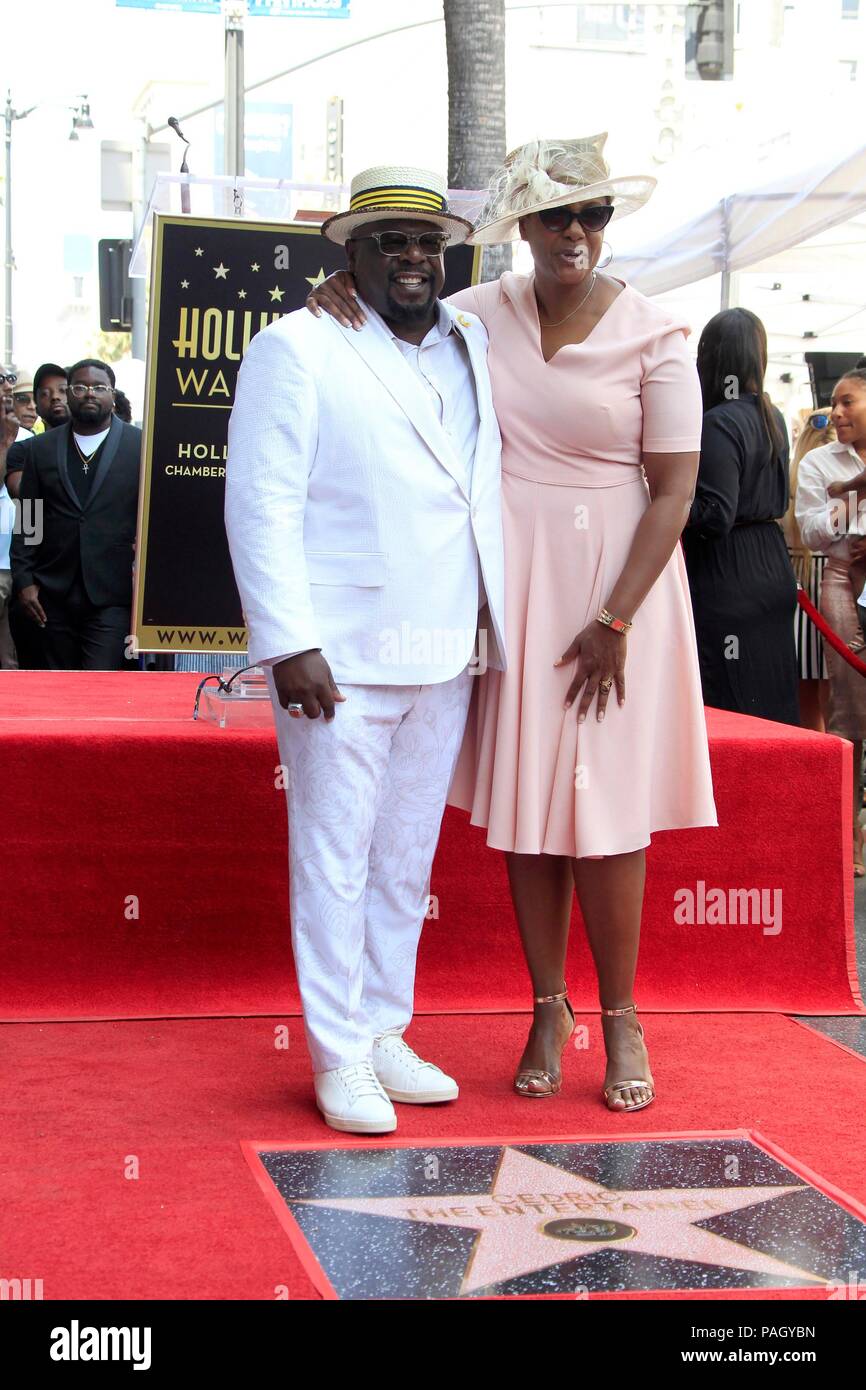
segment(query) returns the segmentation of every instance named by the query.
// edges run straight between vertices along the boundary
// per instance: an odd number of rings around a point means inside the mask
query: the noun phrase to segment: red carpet
[[[292,1013],[297,1007],[288,942],[284,794],[275,789],[276,746],[272,731],[228,732],[190,718],[198,677],[186,675],[0,672],[0,767],[8,796],[4,833],[7,870],[0,913],[1,1017],[10,1020]],[[650,852],[638,996],[644,1010],[773,1010],[816,1014],[862,1011],[853,964],[853,891],[847,818],[850,745],[836,739],[710,709],[707,720],[721,829],[659,834]],[[526,1007],[529,991],[508,896],[503,861],[459,812],[448,812],[432,879],[440,916],[428,922],[421,944],[416,1005],[419,1011],[505,1010]],[[725,924],[678,923],[673,913],[685,889],[699,899],[705,891],[764,890],[768,907],[778,894],[782,931],[770,935],[761,919]],[[570,995],[579,1009],[596,1007],[593,973],[581,930],[576,932],[569,970]]]
[[[45,1299],[273,1299],[276,1285],[287,1285],[292,1298],[312,1298],[314,1290],[254,1180],[239,1147],[245,1138],[286,1142],[328,1138],[312,1106],[307,1060],[298,1021],[291,1021],[289,1050],[274,1049],[275,1018],[7,1026],[2,1033],[5,1067],[0,1169],[4,1175],[0,1227],[4,1276],[42,1278]],[[525,1037],[527,1019],[514,1016],[420,1018],[410,1034],[417,1047],[459,1076],[463,1092],[457,1104],[437,1109],[399,1106],[399,1138],[629,1136],[753,1128],[856,1201],[866,1200],[862,1118],[866,1107],[866,1064],[792,1021],[773,1015],[679,1015],[650,1018],[646,1028],[660,1097],[650,1109],[632,1117],[608,1115],[597,1099],[603,1066],[597,1019],[588,1019],[591,1047],[565,1056],[565,1090],[550,1102],[523,1101],[509,1090],[510,1076]],[[786,1291],[782,1297],[826,1298],[825,1290]],[[123,1176],[136,1159],[138,1179]]]

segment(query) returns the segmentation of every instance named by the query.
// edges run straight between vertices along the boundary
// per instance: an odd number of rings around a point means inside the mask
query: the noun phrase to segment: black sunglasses
[[[18,378],[17,374],[13,373],[6,373],[4,374],[0,374],[0,382],[5,382],[13,385],[17,382]]]
[[[575,219],[586,232],[597,232],[606,227],[614,214],[614,206],[607,204],[593,204],[575,211],[566,206],[539,211],[538,217],[544,227],[553,232],[565,232]]]

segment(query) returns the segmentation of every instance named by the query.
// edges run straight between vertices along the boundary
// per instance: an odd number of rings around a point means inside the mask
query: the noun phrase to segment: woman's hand
[[[358,303],[354,279],[349,271],[339,270],[331,274],[306,297],[306,308],[317,317],[321,317],[322,308],[344,327],[352,327],[359,331],[367,320]]]
[[[569,708],[576,698],[581,686],[585,687],[578,709],[578,722],[583,722],[593,698],[597,694],[597,719],[603,721],[612,683],[616,686],[618,702],[621,706],[625,701],[625,685],[624,676],[627,638],[625,634],[616,633],[594,619],[588,626],[579,633],[554,666],[558,667],[578,660],[578,670],[567,692],[565,707]]]

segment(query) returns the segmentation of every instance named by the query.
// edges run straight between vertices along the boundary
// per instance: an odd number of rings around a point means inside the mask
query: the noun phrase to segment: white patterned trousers
[[[422,686],[340,685],[347,702],[337,705],[334,721],[293,719],[279,704],[270,679],[281,762],[286,767],[292,943],[303,1008],[306,1038],[316,1073],[370,1058],[373,1038],[387,1031],[403,1032],[412,1018],[417,945],[428,904],[430,874],[446,799],[462,739],[473,678],[468,670],[447,682]]]

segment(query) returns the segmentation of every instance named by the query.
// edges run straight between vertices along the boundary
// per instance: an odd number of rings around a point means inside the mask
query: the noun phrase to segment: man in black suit
[[[68,403],[68,382],[66,369],[54,363],[48,362],[41,364],[34,375],[34,394],[37,413],[42,420],[46,430],[56,428],[68,422],[70,418]],[[6,482],[10,496],[17,499],[21,481],[21,475],[29,456],[29,447],[37,436],[11,444],[6,457]]]
[[[132,670],[136,662],[127,658],[126,645],[130,627],[134,549],[138,502],[141,431],[113,416],[115,375],[109,365],[94,359],[83,359],[68,370],[68,399],[71,421],[33,439],[19,494],[22,507],[41,520],[39,544],[29,544],[25,525],[12,539],[13,590],[18,596],[21,614],[41,626],[47,669]]]
[[[47,431],[68,423],[70,417],[67,400],[68,384],[66,369],[55,363],[48,362],[41,364],[34,375],[34,389],[36,408]],[[23,614],[20,602],[11,602],[9,617],[11,635],[17,654],[18,664],[23,669],[44,669],[43,632],[37,624]],[[11,444],[6,455],[6,484],[10,498],[16,499],[19,494],[24,468],[29,458],[30,448],[37,436],[32,435],[26,439]]]

